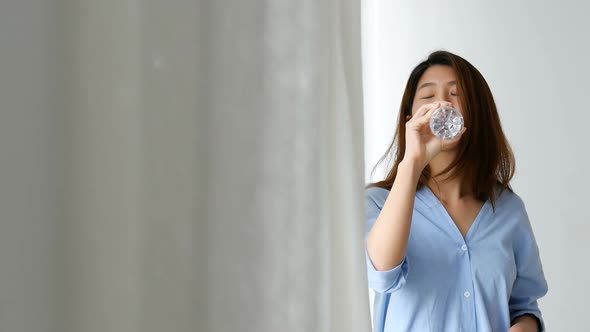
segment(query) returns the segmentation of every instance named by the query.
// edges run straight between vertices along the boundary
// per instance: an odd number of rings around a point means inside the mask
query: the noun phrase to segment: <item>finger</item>
[[[418,118],[422,116],[426,113],[432,108],[436,108],[438,107],[440,103],[438,102],[434,103],[432,103],[423,105],[421,106],[413,117],[417,117]]]
[[[434,106],[426,111],[425,113],[421,115],[419,122],[422,124],[429,121],[433,113],[440,108],[443,107],[451,106],[453,104],[449,102],[438,102],[431,105],[435,105]],[[424,120],[423,117],[427,117]]]
[[[432,115],[438,108],[439,107],[434,107],[430,109],[427,112],[419,118],[418,117],[417,122],[420,126],[429,122]]]

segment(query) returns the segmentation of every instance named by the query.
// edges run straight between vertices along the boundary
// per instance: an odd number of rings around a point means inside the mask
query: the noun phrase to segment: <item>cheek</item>
[[[454,101],[454,106],[458,109],[462,116],[465,117],[465,113],[463,107],[459,101],[458,99],[455,103]]]
[[[413,106],[412,107],[412,113],[411,111],[412,117],[416,112],[423,104],[422,102],[414,102]]]

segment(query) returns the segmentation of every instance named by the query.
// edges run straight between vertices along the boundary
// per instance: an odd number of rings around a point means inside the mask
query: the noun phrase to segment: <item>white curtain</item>
[[[245,1],[63,0],[62,8],[64,88],[63,141],[63,248],[64,332],[236,331],[370,331],[370,322],[363,250],[363,189],[364,181],[360,30],[360,0]]]

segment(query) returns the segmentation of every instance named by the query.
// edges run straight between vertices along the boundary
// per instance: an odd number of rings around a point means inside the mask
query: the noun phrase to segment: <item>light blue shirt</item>
[[[365,213],[366,217],[365,248],[369,287],[375,290],[374,315],[374,331],[392,332],[396,331],[445,332],[508,331],[512,319],[526,313],[533,314],[540,320],[544,331],[544,323],[536,301],[548,291],[536,242],[523,200],[515,193],[505,189],[497,199],[495,213],[488,199],[482,207],[464,239],[461,233],[444,207],[428,186],[424,185],[416,193],[410,235],[405,257],[399,265],[388,271],[376,271],[366,249],[366,238],[381,210],[389,193],[386,189],[374,187],[365,190]]]

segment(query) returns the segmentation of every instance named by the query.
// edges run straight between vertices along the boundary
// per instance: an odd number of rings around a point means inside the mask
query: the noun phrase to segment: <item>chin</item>
[[[459,146],[455,146],[453,147],[445,148],[440,151],[442,152],[457,152],[459,148]]]

